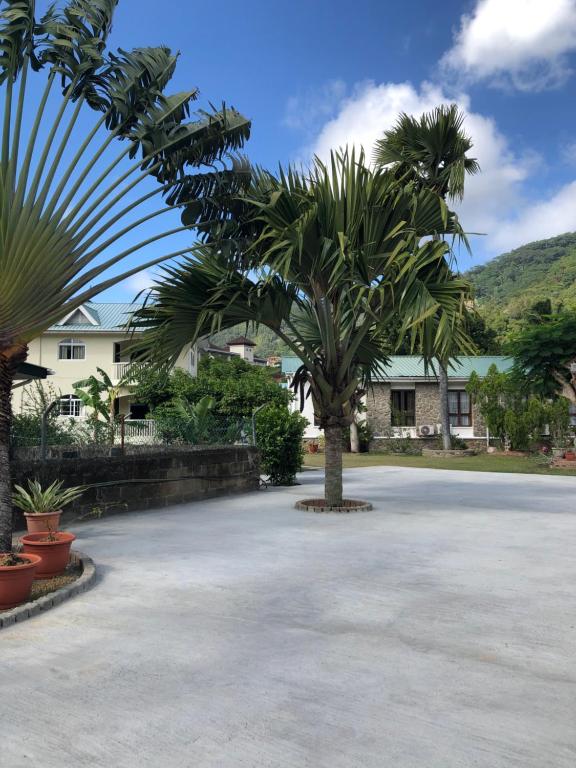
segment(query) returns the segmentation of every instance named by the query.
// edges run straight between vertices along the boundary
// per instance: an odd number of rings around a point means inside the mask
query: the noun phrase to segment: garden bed
[[[69,564],[64,574],[50,579],[34,580],[30,600],[16,607],[0,612],[0,629],[25,620],[58,605],[68,599],[88,589],[94,582],[96,575],[96,571],[93,561],[83,553],[71,551]]]

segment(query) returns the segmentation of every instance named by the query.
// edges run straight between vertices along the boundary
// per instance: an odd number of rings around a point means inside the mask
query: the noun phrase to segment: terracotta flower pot
[[[314,443],[309,443],[308,445],[308,449],[309,453],[317,453],[319,448],[318,444]]]
[[[58,530],[60,518],[63,510],[57,510],[57,511],[46,513],[23,513],[26,519],[27,529],[29,533],[45,532]]]
[[[576,460],[576,454],[572,451],[566,451],[564,455],[565,460],[572,461]]]
[[[24,552],[39,555],[41,560],[36,570],[35,579],[45,579],[60,575],[65,569],[68,563],[71,544],[76,538],[74,534],[65,531],[55,532],[56,541],[49,541],[47,533],[34,533],[25,535],[21,539]]]
[[[29,598],[32,584],[35,576],[35,572],[41,560],[39,556],[35,554],[23,553],[18,553],[18,557],[28,562],[19,565],[11,566],[0,566],[0,610],[6,610],[17,606],[24,602]]]

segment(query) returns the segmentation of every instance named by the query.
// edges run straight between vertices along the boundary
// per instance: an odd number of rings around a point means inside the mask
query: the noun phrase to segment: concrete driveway
[[[110,518],[77,527],[79,548],[91,554],[100,566],[101,580],[92,590],[42,616],[0,632],[0,766],[10,768],[356,768],[574,768],[576,758],[576,479],[388,468],[368,468],[346,472],[347,495],[374,501],[374,512],[345,515],[319,515],[293,510],[295,499],[320,493],[321,472],[304,473],[302,486]]]

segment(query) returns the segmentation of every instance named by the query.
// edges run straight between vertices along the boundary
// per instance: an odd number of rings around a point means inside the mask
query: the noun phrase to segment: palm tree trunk
[[[360,443],[358,425],[356,421],[352,421],[350,425],[350,447],[351,453],[360,453]]]
[[[451,441],[450,422],[449,408],[448,387],[448,375],[446,366],[438,360],[438,373],[439,391],[440,407],[441,423],[443,446],[443,450],[450,450],[452,445]]]
[[[325,428],[325,498],[327,506],[342,506],[342,426],[330,426]]]
[[[12,488],[10,466],[10,436],[12,415],[11,404],[11,388],[17,366],[26,356],[26,352],[13,357],[8,357],[0,354],[0,552],[10,552],[12,548],[13,515],[12,500]]]

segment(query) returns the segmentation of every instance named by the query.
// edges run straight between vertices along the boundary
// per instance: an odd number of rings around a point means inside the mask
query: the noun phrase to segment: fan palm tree
[[[41,18],[36,17],[35,0],[3,0],[0,6],[0,85],[5,92],[0,155],[0,551],[10,550],[12,510],[8,454],[11,417],[11,387],[17,367],[26,359],[28,343],[59,319],[100,292],[145,267],[185,251],[173,250],[114,276],[107,271],[144,247],[164,240],[193,225],[195,221],[160,229],[147,237],[139,228],[173,208],[173,199],[184,186],[189,197],[212,202],[222,174],[213,165],[241,146],[249,135],[249,122],[234,110],[222,108],[199,113],[190,121],[190,104],[198,97],[196,88],[172,95],[163,94],[175,70],[177,57],[165,46],[107,53],[106,44],[117,0],[69,0],[62,6],[52,4]],[[30,78],[44,78],[44,88],[36,102],[28,86]],[[131,245],[122,247],[119,241],[129,234]],[[95,115],[88,129],[84,114]],[[196,221],[202,223],[203,207],[199,207]],[[115,140],[123,142],[117,154],[114,150]],[[221,169],[226,179],[234,170]],[[158,202],[163,194],[169,196],[166,203]],[[154,184],[138,188],[150,178]]]
[[[442,105],[418,118],[403,113],[393,128],[385,132],[383,138],[376,142],[373,160],[378,167],[390,167],[399,178],[411,179],[421,186],[432,190],[444,199],[461,200],[464,194],[465,178],[467,174],[476,174],[480,169],[477,160],[467,156],[473,145],[472,140],[463,132],[464,115],[455,104]],[[445,449],[450,449],[451,445],[448,388],[448,366],[452,355],[460,350],[455,345],[447,358],[437,356],[443,442]]]
[[[327,166],[317,159],[309,173],[281,169],[278,176],[258,170],[242,201],[243,209],[234,238],[202,245],[181,266],[165,268],[165,279],[154,287],[154,301],[136,314],[134,324],[145,331],[142,338],[148,355],[175,360],[186,342],[239,323],[261,324],[272,330],[302,362],[293,383],[302,398],[310,390],[316,418],[325,432],[326,450],[325,500],[330,507],[342,504],[342,429],[349,426],[353,417],[355,395],[386,361],[386,329],[399,315],[404,329],[427,354],[444,349],[454,334],[464,346],[467,341],[458,321],[470,290],[467,281],[453,276],[446,257],[449,249],[446,242],[421,238],[434,232],[456,232],[456,221],[437,194],[412,182],[399,184],[391,172],[367,169],[363,156],[346,151],[332,154]]]

